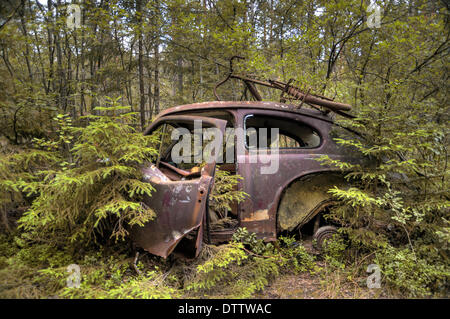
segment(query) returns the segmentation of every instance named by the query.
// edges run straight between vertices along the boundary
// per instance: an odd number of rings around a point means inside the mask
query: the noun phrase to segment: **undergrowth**
[[[315,257],[306,251],[304,247],[292,238],[282,237],[275,243],[265,243],[244,228],[237,232],[230,243],[219,246],[207,245],[197,259],[167,259],[146,255],[134,266],[134,257],[129,255],[129,249],[124,245],[114,249],[87,250],[79,253],[46,244],[29,244],[18,237],[2,235],[2,247],[0,259],[0,298],[159,298],[250,298],[270,284],[276,276],[282,273],[297,273],[308,271],[312,274],[321,270],[316,264]],[[68,280],[72,277],[67,266],[77,264],[80,270],[79,287],[68,287]]]
[[[307,249],[302,242],[298,242],[294,237],[280,237],[276,242],[266,243],[244,228],[239,228],[230,243],[218,246],[206,245],[199,256],[194,259],[186,259],[179,257],[164,259],[144,253],[136,264],[128,246],[120,245],[115,248],[93,249],[75,253],[71,250],[44,244],[29,244],[13,236],[1,235],[0,278],[0,298],[82,298],[109,299],[142,298],[146,299],[185,298],[259,298],[267,288],[280,278],[292,276],[306,276],[313,281],[320,283],[320,295],[327,298],[370,297],[386,297],[410,295],[423,296],[429,295],[427,288],[431,283],[438,286],[445,284],[445,279],[440,275],[440,281],[433,280],[443,270],[420,260],[417,263],[407,249],[399,254],[395,251],[391,251],[353,261],[349,260],[349,249],[346,241],[340,236],[327,240],[322,254],[317,254]],[[368,275],[365,268],[372,262],[382,265],[397,265],[397,267],[383,267],[381,280],[384,289],[368,289],[366,280]],[[70,273],[67,266],[77,264],[80,270],[79,287],[69,287]],[[418,279],[423,282],[423,288],[412,292],[409,287],[416,287]],[[397,289],[392,289],[391,281],[395,281]],[[417,279],[417,271],[421,272]]]

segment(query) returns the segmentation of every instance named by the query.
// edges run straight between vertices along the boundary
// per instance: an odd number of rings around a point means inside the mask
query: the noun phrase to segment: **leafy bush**
[[[296,241],[295,237],[288,237],[280,236],[278,240],[278,246],[277,248],[281,256],[284,256],[285,260],[284,267],[288,271],[294,271],[295,273],[299,273],[304,271],[308,271],[312,274],[318,273],[321,269],[317,265],[315,256],[308,252],[304,246],[300,243]]]
[[[422,297],[431,295],[433,293],[445,295],[449,288],[450,271],[447,264],[430,260],[429,255],[419,259],[410,249],[397,249],[389,246],[387,249],[383,250],[376,254],[376,262],[380,267],[386,281],[389,284],[400,289],[404,293],[413,297]]]
[[[327,265],[331,267],[330,269],[333,271],[340,269],[342,270],[345,269],[345,256],[344,252],[347,247],[345,241],[340,234],[334,234],[332,238],[325,239],[323,246],[323,257]]]
[[[6,176],[1,182],[0,186],[10,191],[26,193],[28,197],[33,198],[31,206],[19,220],[20,225],[27,233],[27,239],[40,241],[49,239],[58,244],[77,244],[90,242],[100,235],[113,237],[117,240],[127,236],[126,226],[135,224],[142,225],[154,216],[154,212],[141,201],[146,196],[150,196],[154,189],[150,184],[143,181],[140,166],[149,161],[157,152],[153,145],[157,141],[157,137],[148,137],[136,132],[131,125],[135,119],[135,113],[129,112],[129,107],[118,106],[116,100],[110,100],[110,106],[95,109],[104,115],[89,115],[82,118],[88,125],[76,127],[72,125],[70,119],[64,115],[58,115],[55,119],[58,125],[58,135],[51,139],[35,139],[35,147],[31,150],[2,159],[3,165],[11,165],[21,172],[11,176]],[[39,158],[41,162],[47,159],[47,165],[41,167],[35,164],[31,172],[21,165],[29,163],[34,158]]]
[[[390,102],[382,101],[360,106],[358,116],[352,120],[339,120],[338,124],[360,132],[358,136],[347,133],[335,139],[339,146],[366,158],[365,162],[343,162],[323,155],[319,160],[324,165],[338,168],[346,174],[346,178],[353,186],[347,189],[333,188],[328,191],[342,203],[330,212],[327,217],[342,225],[342,232],[348,237],[350,246],[355,256],[376,253],[382,265],[380,265],[389,285],[415,296],[423,296],[431,292],[442,293],[442,287],[448,287],[449,253],[448,221],[449,217],[449,192],[446,148],[448,144],[445,133],[447,129],[442,122],[433,120],[430,114],[441,112],[439,106],[418,102],[413,106],[405,105],[403,97],[407,95],[402,84],[398,84],[395,91],[386,93],[390,95]],[[428,115],[422,117],[416,115],[420,112]]]
[[[2,216],[2,228],[7,232],[12,233],[14,226],[11,224],[16,221],[20,216],[21,211],[18,210],[19,207],[26,207],[30,204],[23,192],[20,186],[26,183],[39,183],[43,177],[43,172],[50,167],[58,164],[61,160],[57,153],[53,152],[49,152],[39,149],[23,149],[6,144],[0,148],[0,212]]]
[[[263,239],[257,239],[257,238],[255,233],[249,233],[245,227],[243,228],[239,228],[233,233],[232,240],[236,242],[239,242],[243,244],[256,254],[262,255],[267,254],[273,253],[273,245],[270,243],[265,243]]]

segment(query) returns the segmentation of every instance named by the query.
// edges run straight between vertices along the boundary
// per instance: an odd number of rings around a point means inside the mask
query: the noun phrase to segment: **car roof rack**
[[[311,93],[309,88],[306,93],[297,86],[293,85],[296,81],[292,79],[285,83],[280,81],[274,80],[263,81],[234,73],[233,68],[233,59],[245,59],[240,56],[233,56],[230,60],[230,67],[229,72],[226,78],[218,83],[214,88],[213,92],[217,100],[221,102],[221,100],[217,93],[217,88],[222,85],[230,79],[237,79],[243,81],[245,85],[244,96],[248,90],[256,101],[262,101],[262,98],[255,85],[259,85],[275,89],[281,90],[282,92],[280,96],[280,102],[285,103],[287,99],[292,100],[299,100],[300,104],[296,106],[299,110],[303,105],[304,103],[325,113],[329,113],[331,111],[342,116],[349,118],[355,118],[354,116],[345,112],[351,110],[351,105],[334,101],[327,97]],[[327,108],[323,111],[320,107]]]

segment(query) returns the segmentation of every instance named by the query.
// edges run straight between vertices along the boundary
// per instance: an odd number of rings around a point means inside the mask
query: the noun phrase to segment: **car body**
[[[340,146],[333,140],[335,129],[344,129],[334,125],[333,114],[313,109],[299,108],[293,105],[283,103],[258,101],[254,102],[214,101],[173,107],[161,112],[143,134],[151,134],[162,128],[177,126],[184,127],[192,131],[195,121],[201,121],[207,127],[212,127],[222,132],[225,137],[227,128],[236,130],[241,129],[249,135],[251,128],[278,128],[280,147],[275,154],[268,152],[259,157],[250,151],[247,138],[244,142],[235,140],[234,147],[241,143],[246,144],[242,152],[235,151],[234,163],[223,163],[220,168],[244,177],[237,187],[249,195],[243,202],[233,204],[229,215],[237,221],[234,227],[214,230],[210,228],[210,216],[208,212],[208,196],[213,186],[216,161],[209,162],[201,169],[183,169],[174,165],[170,160],[167,150],[161,149],[161,158],[155,163],[143,168],[144,178],[157,189],[151,197],[146,198],[146,204],[156,212],[157,217],[142,227],[136,226],[131,229],[131,236],[136,245],[155,255],[166,257],[185,239],[183,246],[191,247],[196,255],[200,252],[203,242],[216,243],[229,241],[237,227],[243,227],[268,241],[274,241],[280,233],[296,231],[309,223],[334,202],[327,190],[334,186],[342,186],[346,183],[338,169],[321,164],[316,158],[326,155],[333,159],[356,163],[362,160]],[[278,168],[276,172],[271,174],[261,174],[262,167],[267,166],[271,156],[277,156]]]

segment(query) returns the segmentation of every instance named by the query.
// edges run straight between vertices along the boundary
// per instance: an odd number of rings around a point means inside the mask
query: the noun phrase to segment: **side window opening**
[[[264,142],[259,140],[259,131],[262,127],[266,129],[268,141],[265,144],[272,147],[276,139],[276,136],[270,136],[272,128],[278,128],[279,133],[278,136],[279,149],[306,148],[314,148],[320,146],[321,142],[320,136],[314,129],[307,125],[293,120],[285,119],[262,115],[249,115],[245,118],[246,142],[248,148],[256,147],[264,149]]]
[[[196,157],[202,157],[203,149],[208,141],[203,139],[204,130],[210,127],[203,127],[202,129],[203,131],[200,137],[203,148],[198,148],[194,147],[194,132],[192,126],[185,126],[176,124],[164,123],[151,134],[160,134],[160,161],[170,164],[170,165],[183,170],[191,170],[194,168],[199,168],[201,164],[196,161]],[[175,161],[172,157],[172,150],[176,144],[180,142],[183,136],[179,136],[178,140],[172,140],[172,134],[178,127],[187,130],[190,134],[190,156],[181,162]]]
[[[176,169],[180,169],[182,174],[196,172],[200,172],[202,166],[206,161],[205,148],[213,141],[214,137],[205,132],[212,127],[208,125],[202,125],[203,132],[199,136],[201,148],[195,147],[194,127],[191,123],[173,122],[165,122],[150,133],[153,135],[158,135],[160,142],[157,146],[159,153],[159,158],[155,161],[159,169],[163,171],[172,180],[176,180],[183,179],[183,176],[177,176],[180,174],[167,173],[167,164]],[[232,119],[228,119],[225,134],[223,138],[222,146],[219,151],[217,163],[224,170],[226,170],[233,174],[236,174],[234,128]],[[181,128],[190,134],[190,155],[185,159],[175,161],[172,157],[172,152],[176,144],[182,140],[181,134],[177,140],[172,140],[173,133],[177,128]],[[198,161],[200,157],[201,162]],[[181,152],[184,153],[182,148]]]
[[[197,111],[188,111],[179,114],[197,115],[195,116],[209,117],[223,120],[227,121],[225,136],[224,135],[222,152],[220,157],[225,162],[217,164],[225,164],[221,166],[226,168],[230,171],[236,172],[235,163],[236,158],[235,155],[235,141],[234,136],[235,124],[235,120],[234,115],[230,112],[222,110],[201,110]]]

